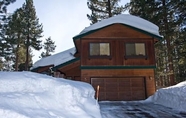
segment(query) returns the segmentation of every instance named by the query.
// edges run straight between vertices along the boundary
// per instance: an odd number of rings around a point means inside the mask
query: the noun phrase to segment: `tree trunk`
[[[25,71],[28,71],[29,59],[29,33],[27,37],[26,52],[26,58],[25,67]]]
[[[111,9],[111,5],[109,4],[111,4],[110,1],[111,0],[108,0],[108,9],[109,17],[112,17]]]
[[[164,13],[164,17],[165,31],[165,37],[167,49],[168,57],[168,71],[172,73],[172,74],[169,75],[170,83],[172,85],[176,84],[175,83],[174,78],[173,63],[173,60],[171,54],[171,50],[170,39],[171,39],[168,33],[166,32],[169,30],[168,27],[168,22],[167,15],[168,17],[166,6],[166,1],[164,0],[162,0],[163,4]]]
[[[18,67],[19,57],[19,44],[18,44],[16,49],[16,53],[15,64],[15,71],[18,71]]]

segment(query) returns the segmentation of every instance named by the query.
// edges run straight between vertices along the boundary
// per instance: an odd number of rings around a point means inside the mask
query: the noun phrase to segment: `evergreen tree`
[[[88,19],[92,22],[90,23],[93,24],[103,19],[105,19],[111,17],[115,15],[122,14],[120,13],[124,12],[124,8],[123,6],[119,6],[118,3],[121,0],[88,0],[87,5],[90,10],[91,10],[91,14],[89,14],[91,15],[87,14]]]
[[[20,62],[18,61],[20,60],[19,56],[23,54],[20,53],[20,47],[21,49],[24,45],[24,41],[25,37],[23,34],[23,27],[22,23],[23,19],[22,15],[21,15],[23,11],[22,11],[21,7],[20,9],[17,9],[12,16],[10,22],[9,20],[8,27],[6,29],[6,39],[8,44],[11,49],[12,54],[11,55],[9,54],[15,63],[15,68],[16,72],[18,70],[18,66]],[[25,56],[25,52],[21,52],[24,54]]]
[[[54,40],[53,42],[50,36],[49,38],[46,39],[46,43],[45,41],[43,46],[45,51],[46,52],[42,52],[41,54],[41,58],[46,57],[51,55],[51,52],[54,52],[56,47]]]
[[[25,43],[26,49],[26,55],[25,70],[28,70],[29,60],[29,48],[31,48],[31,47],[35,49],[36,50],[40,50],[42,47],[41,43],[42,41],[38,39],[42,37],[41,33],[42,35],[43,29],[42,24],[39,24],[39,20],[36,15],[35,8],[33,4],[33,0],[26,0],[26,4],[25,2],[22,7],[23,11],[24,20],[23,25],[24,23],[24,34],[26,37]]]
[[[0,71],[4,70],[3,69],[3,61],[1,57],[0,59]]]
[[[7,14],[7,6],[11,3],[15,2],[17,0],[1,0],[0,3],[0,56],[5,55],[2,53],[4,53],[3,49],[4,51],[4,45],[5,47],[4,42],[5,44],[4,38],[5,34],[4,33],[6,32],[1,31],[7,26],[5,26],[8,21],[8,18],[6,12]]]
[[[175,41],[181,40],[180,39],[180,35],[182,34],[181,29],[183,28],[183,24],[185,21],[183,16],[185,15],[184,4],[186,4],[184,1],[180,0],[176,1],[158,0],[142,0],[138,1],[134,0],[131,0],[129,7],[129,11],[131,14],[139,16],[154,23],[159,26],[160,30],[160,33],[164,38],[165,39],[156,44],[157,48],[156,48],[157,72],[158,77],[162,77],[165,79],[169,80],[172,86],[175,82],[174,76],[175,78],[175,72],[179,72],[179,70],[175,68],[179,56],[178,53],[179,52],[177,48],[181,46],[175,46]]]
[[[15,2],[17,0],[1,0],[0,3],[0,13],[6,13],[7,11],[7,5],[9,5],[11,3]]]

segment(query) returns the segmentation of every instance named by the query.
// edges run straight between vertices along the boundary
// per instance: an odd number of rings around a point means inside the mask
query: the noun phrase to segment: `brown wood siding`
[[[144,78],[142,77],[127,77],[123,78],[91,78],[91,82],[92,86],[96,89],[96,88],[99,84],[100,88],[99,97],[99,100],[110,100],[114,101],[119,100],[123,100],[127,101],[132,100],[142,100],[146,98],[145,89],[145,85]]]
[[[151,37],[147,35],[132,29],[123,25],[119,24],[115,24],[102,29],[85,36],[86,37],[81,38],[81,47],[80,52],[82,52],[81,55],[81,65],[155,65],[154,46],[154,39]],[[145,43],[146,49],[147,58],[130,58],[130,59],[125,57],[125,43],[129,43],[127,42],[140,42]],[[89,43],[93,43],[94,42],[98,42],[102,43],[105,42],[110,43],[110,47],[111,57],[109,58],[91,58],[89,55]]]
[[[107,37],[114,38],[119,37],[117,38],[121,37],[119,38],[123,37],[122,38],[124,37],[137,38],[153,38],[149,36],[133,29],[128,27],[121,24],[114,24],[97,31],[83,37],[84,38],[93,38],[97,37],[98,38],[103,38]]]
[[[88,82],[86,83],[91,83],[91,78],[115,78],[115,80],[110,80],[113,81],[119,80],[116,78],[124,78],[118,82],[122,84],[124,82],[125,84],[123,85],[127,84],[128,79],[132,78],[133,84],[131,86],[142,86],[144,87],[144,91],[142,95],[141,98],[143,97],[145,92],[145,98],[151,96],[155,91],[154,70],[152,69],[107,69],[109,70],[101,69],[86,69],[88,70],[83,69],[82,71],[81,69],[81,81]],[[137,99],[140,95],[136,95],[138,96],[136,99],[135,96],[131,96],[127,98],[123,98],[125,100],[129,99],[132,100]],[[134,78],[144,78],[144,83],[140,80]],[[124,88],[120,87],[120,89],[130,89],[132,88],[131,87],[127,88]],[[126,94],[131,94],[129,95],[133,94],[131,92],[129,93],[125,93]],[[139,90],[139,93],[136,91],[137,92],[136,94],[141,94]],[[138,89],[134,87],[133,89],[135,90]],[[135,85],[135,81],[138,84],[136,85]],[[119,97],[118,100],[122,98],[122,97]],[[124,93],[121,93],[121,95],[124,94]],[[105,96],[104,99],[106,99]],[[104,90],[103,87],[102,89]],[[126,84],[125,82],[126,80]],[[109,99],[111,99],[110,97]]]
[[[154,48],[153,43],[153,39],[128,39],[122,38],[124,39],[106,38],[90,39],[86,38],[88,39],[82,39],[82,43],[81,52],[83,52],[81,55],[81,65],[155,65]],[[125,55],[125,43],[127,43],[128,42],[141,42],[145,43],[147,58],[126,58]],[[111,56],[107,58],[108,57],[99,57],[101,58],[91,57],[89,54],[89,43],[93,43],[94,42],[101,42],[99,43],[105,42],[110,43],[110,50]]]
[[[80,78],[81,74],[80,65],[80,61],[79,61],[72,63],[68,65],[61,67],[59,70],[64,73],[66,77],[70,77],[74,80],[82,80]]]
[[[50,67],[53,67],[53,65],[48,65],[50,66],[41,67],[36,71],[39,73],[41,73],[45,71],[49,71]]]

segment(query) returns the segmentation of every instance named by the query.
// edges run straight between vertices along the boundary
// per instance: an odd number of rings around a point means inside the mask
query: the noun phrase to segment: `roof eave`
[[[150,36],[159,40],[162,40],[164,38],[160,36],[154,34],[141,29],[131,26],[125,24],[121,24],[123,25],[131,28],[135,30]],[[76,39],[77,40],[85,36],[95,32],[102,29],[112,25],[114,24],[109,24],[111,25],[108,25],[104,27],[103,27],[93,30],[83,33],[73,37],[74,43]]]
[[[60,68],[75,62],[79,60],[80,60],[80,58],[76,58],[74,59],[73,59],[61,64],[53,67],[52,70],[55,71]]]

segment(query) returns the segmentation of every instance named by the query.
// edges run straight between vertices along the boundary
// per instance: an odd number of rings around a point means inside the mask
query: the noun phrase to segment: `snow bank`
[[[146,101],[154,102],[154,103],[163,105],[164,106],[170,107],[177,110],[182,111],[186,111],[186,81],[185,81],[183,82],[182,82],[174,86],[169,87],[160,89],[153,95],[149,97]]]
[[[94,98],[94,90],[91,85],[86,83],[67,80],[59,78],[55,78],[45,75],[29,72],[0,72],[0,117],[3,118],[76,118],[74,117],[81,118],[101,118],[99,107],[96,103],[96,101]]]

